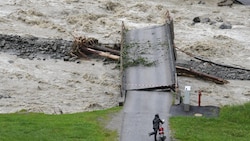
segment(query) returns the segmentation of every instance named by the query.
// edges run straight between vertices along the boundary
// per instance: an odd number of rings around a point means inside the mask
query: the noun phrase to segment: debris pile
[[[98,39],[93,38],[79,37],[73,37],[76,39],[74,39],[72,47],[70,51],[70,55],[73,57],[89,59],[88,55],[95,54],[104,57],[111,58],[109,59],[119,60],[120,56],[119,58],[120,52],[117,50],[105,47],[98,43]],[[116,43],[115,45],[117,46]]]

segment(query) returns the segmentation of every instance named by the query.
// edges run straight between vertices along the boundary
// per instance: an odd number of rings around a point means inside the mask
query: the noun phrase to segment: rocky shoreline
[[[31,60],[36,59],[40,60],[53,59],[59,59],[67,61],[70,59],[69,52],[72,45],[72,41],[69,41],[61,39],[50,39],[34,37],[35,36],[27,37],[23,37],[16,35],[8,35],[0,34],[0,51],[2,52],[6,52],[17,56],[24,59],[29,59]]]

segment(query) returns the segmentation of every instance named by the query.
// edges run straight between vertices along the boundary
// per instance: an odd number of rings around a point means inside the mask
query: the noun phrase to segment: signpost
[[[190,109],[190,96],[191,86],[185,86],[185,90],[184,99],[183,104],[184,102],[184,111],[189,111]]]

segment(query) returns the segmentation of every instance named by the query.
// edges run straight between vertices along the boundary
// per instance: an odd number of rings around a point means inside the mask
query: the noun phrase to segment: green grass
[[[49,115],[38,113],[27,113],[21,112],[23,113],[7,114],[0,114],[0,141],[113,141],[117,140],[118,135],[116,131],[111,131],[105,128],[105,124],[110,118],[110,114],[118,112],[122,108],[116,107],[107,110],[103,110],[90,112],[79,113],[73,114],[53,115]]]
[[[170,124],[171,130],[173,137],[179,141],[249,141],[250,137],[250,103],[247,103],[243,105],[233,106],[226,106],[221,109],[220,116],[217,118],[195,117],[171,117],[170,120]]]

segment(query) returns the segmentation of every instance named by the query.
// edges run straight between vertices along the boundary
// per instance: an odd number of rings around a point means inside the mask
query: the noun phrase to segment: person
[[[165,123],[160,119],[159,114],[155,114],[155,116],[153,120],[153,129],[154,131],[150,133],[149,132],[149,136],[154,135],[154,137],[155,141],[157,141],[156,136],[157,138],[157,133],[159,129],[159,125],[161,122],[161,124]]]

